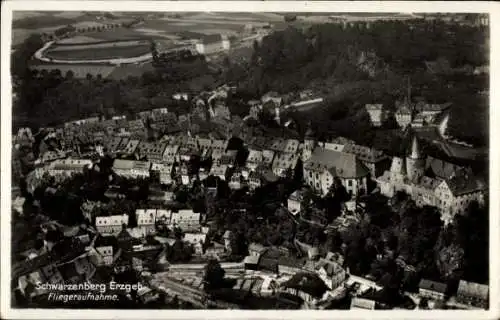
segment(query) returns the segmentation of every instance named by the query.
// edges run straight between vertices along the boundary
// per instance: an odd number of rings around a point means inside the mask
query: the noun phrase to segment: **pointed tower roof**
[[[410,158],[415,159],[419,159],[421,158],[421,154],[419,145],[418,140],[416,136],[413,136],[413,138],[411,146],[411,150],[409,156]]]

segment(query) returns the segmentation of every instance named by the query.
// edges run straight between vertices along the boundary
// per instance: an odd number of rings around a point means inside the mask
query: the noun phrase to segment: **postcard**
[[[2,316],[9,319],[174,318],[420,318],[498,318],[498,199],[494,195],[498,189],[498,111],[494,110],[495,52],[499,5],[487,2],[472,2],[198,1],[6,1],[2,11]]]

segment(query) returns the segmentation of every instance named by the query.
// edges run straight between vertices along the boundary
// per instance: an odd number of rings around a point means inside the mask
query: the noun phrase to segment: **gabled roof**
[[[287,281],[282,284],[282,286],[299,290],[312,296],[316,298],[322,297],[327,288],[326,284],[323,281],[319,276],[313,273],[299,272]]]
[[[346,153],[350,153],[354,154],[362,161],[370,162],[374,163],[388,158],[383,151],[360,145],[354,144],[346,144],[342,151]]]
[[[487,285],[470,282],[462,280],[460,280],[457,292],[457,295],[464,295],[475,298],[486,300],[488,299],[489,290],[489,286]]]
[[[327,260],[322,258],[319,261],[316,265],[316,270],[320,270],[322,268],[325,270],[328,276],[332,276],[338,273],[343,271],[342,267],[337,263],[336,262]]]
[[[362,298],[354,297],[351,301],[351,309],[363,309],[374,310],[375,308],[376,302],[372,300]]]
[[[347,153],[329,150],[328,149],[316,148],[313,152],[312,156],[306,163],[304,167],[313,170],[326,170],[335,168],[335,176],[338,176],[342,178],[357,178],[367,176],[369,173],[368,169],[357,159],[356,155]]]
[[[463,174],[457,175],[451,178],[446,181],[449,188],[454,195],[454,196],[458,196],[469,193],[485,190],[487,187],[485,183],[474,176],[470,176]]]
[[[447,179],[454,175],[457,171],[464,168],[458,165],[438,159],[429,156],[426,160],[426,169],[431,171],[436,177],[443,179]]]
[[[445,283],[437,282],[425,279],[422,279],[419,284],[419,287],[420,289],[429,290],[441,293],[446,293],[447,286]]]
[[[382,110],[383,108],[383,104],[366,104],[365,107],[368,110]]]

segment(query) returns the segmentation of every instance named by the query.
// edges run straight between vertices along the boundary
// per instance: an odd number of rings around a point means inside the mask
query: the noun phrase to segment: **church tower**
[[[413,139],[410,152],[406,159],[406,167],[408,178],[412,181],[420,179],[423,176],[425,168],[425,160],[422,154],[421,154],[417,138],[415,135]]]

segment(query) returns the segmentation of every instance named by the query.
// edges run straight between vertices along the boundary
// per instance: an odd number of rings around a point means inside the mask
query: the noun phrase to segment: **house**
[[[299,141],[295,139],[291,139],[275,138],[276,139],[272,139],[269,148],[274,151],[276,152],[289,153],[297,153],[299,145]]]
[[[322,298],[324,294],[328,289],[324,282],[320,279],[318,275],[304,272],[301,272],[296,274],[291,278],[280,285],[279,290],[302,298],[305,303],[310,306],[314,305]]]
[[[169,210],[162,209],[158,209],[156,210],[155,223],[158,224],[168,226],[171,224],[172,212]]]
[[[127,142],[127,143],[123,150],[123,153],[130,155],[134,154],[137,148],[140,143],[140,140],[136,139],[129,139]]]
[[[172,98],[175,100],[179,100],[177,101],[183,100],[187,101],[189,96],[188,93],[183,92],[179,92],[174,94],[173,93]]]
[[[321,258],[317,263],[315,268],[316,272],[322,280],[323,280],[330,290],[334,290],[340,286],[343,285],[346,279],[346,273],[345,269],[340,266],[337,262],[327,259]]]
[[[273,162],[275,156],[275,152],[273,150],[265,149],[263,150],[262,151],[262,157],[263,159],[262,164],[265,166],[271,166]]]
[[[290,153],[277,153],[272,164],[272,170],[275,175],[279,177],[285,177],[289,171],[295,169],[299,156],[298,154]]]
[[[427,298],[433,300],[443,300],[445,297],[447,289],[447,285],[444,283],[437,282],[425,279],[422,279],[419,284],[419,296],[423,298]]]
[[[356,144],[346,144],[342,151],[348,153],[355,154],[358,159],[363,163],[370,172],[371,177],[375,178],[380,176],[384,172],[389,169],[391,162],[390,158],[386,155],[383,151],[368,147]]]
[[[254,256],[259,256],[267,251],[267,248],[260,244],[256,243],[250,243],[248,247],[249,255]]]
[[[433,123],[437,117],[439,115],[445,111],[446,110],[450,108],[451,104],[451,103],[436,104],[432,104],[421,102],[422,103],[417,103],[415,107],[417,114],[417,115],[422,117],[424,122],[427,123]]]
[[[141,119],[138,119],[134,120],[130,120],[126,125],[127,129],[130,134],[132,138],[141,139],[145,138],[147,131],[147,130],[144,123]]]
[[[400,127],[406,127],[412,122],[413,118],[413,107],[410,103],[408,99],[407,99],[402,102],[397,100],[396,105],[397,111],[396,109],[395,115],[396,121]]]
[[[142,286],[141,287],[137,292],[137,295],[143,304],[146,304],[155,301],[159,298],[159,293],[156,291],[148,287]]]
[[[206,243],[206,237],[207,235],[203,233],[185,233],[184,236],[184,241],[190,244],[194,247],[195,251],[196,254],[201,255],[204,253],[203,250]]]
[[[176,226],[180,228],[184,231],[195,230],[199,230],[201,226],[200,224],[201,220],[201,214],[196,212],[190,209],[184,209],[177,212],[172,212],[171,216],[171,220],[170,222],[171,226]]]
[[[137,147],[136,151],[142,159],[144,157],[150,161],[162,161],[164,152],[167,146],[167,142],[151,142],[141,141]]]
[[[287,203],[287,207],[290,213],[294,214],[292,215],[297,215],[301,210],[301,206],[303,199],[303,193],[299,190],[297,190],[292,193],[288,199]]]
[[[246,162],[246,167],[251,171],[255,171],[258,166],[263,163],[263,154],[261,150],[253,149],[255,148],[251,148],[247,151],[249,151]]]
[[[117,152],[118,150],[118,146],[119,146],[121,141],[126,138],[117,137],[113,137],[105,142],[104,146],[107,152],[113,154]]]
[[[374,310],[376,305],[376,302],[372,300],[363,298],[355,297],[351,300],[350,310]]]
[[[384,122],[386,118],[386,111],[383,104],[367,104],[366,103],[365,108],[369,115],[373,127],[380,127]]]
[[[275,104],[274,105],[278,107],[282,105],[283,103],[283,98],[276,92],[269,92],[264,95],[261,98],[262,105],[266,104],[267,102],[271,101]]]
[[[226,150],[221,156],[218,162],[219,165],[227,166],[230,168],[232,168],[236,163],[237,151],[235,150]]]
[[[349,144],[354,144],[356,143],[352,140],[348,139],[340,136],[333,139],[328,142],[325,142],[323,146],[325,150],[337,151],[342,152],[345,146]]]
[[[228,175],[229,167],[226,165],[221,165],[213,164],[209,173],[211,175],[218,177],[222,180],[226,180]]]
[[[213,242],[212,245],[205,250],[205,254],[207,257],[211,257],[216,259],[220,259],[221,258],[227,254],[227,251],[224,245],[220,243],[216,242]]]
[[[99,245],[101,246],[96,246],[95,249],[96,255],[93,256],[96,262],[97,267],[98,266],[109,266],[113,264],[114,260],[114,250],[113,246],[109,245]]]
[[[102,234],[111,234],[116,235],[122,230],[124,226],[128,226],[129,218],[128,214],[122,214],[124,215],[104,216],[96,217],[95,225],[98,232]]]
[[[137,161],[131,160],[115,159],[112,168],[115,173],[119,176],[130,178],[149,178],[150,174],[151,162],[147,161]]]
[[[167,163],[172,163],[176,162],[177,157],[179,149],[179,145],[175,144],[168,144],[165,148],[165,149],[163,153],[163,161]]]
[[[136,212],[137,228],[141,229],[144,235],[144,236],[154,234],[156,230],[155,231],[156,213],[156,209],[137,209]]]
[[[456,300],[461,303],[475,307],[487,309],[489,304],[489,286],[487,285],[481,284],[460,280],[456,296]]]
[[[260,255],[249,255],[244,258],[243,262],[245,270],[258,270],[259,265]]]
[[[173,165],[172,163],[168,163],[162,162],[164,163],[152,163],[151,168],[151,172],[154,172],[158,174],[159,181],[161,184],[168,185],[172,184],[172,177]]]
[[[326,195],[333,183],[334,178],[338,177],[343,185],[351,196],[356,196],[365,193],[367,189],[367,179],[369,175],[369,171],[363,163],[353,154],[323,149],[318,147],[314,151],[310,159],[304,165],[303,171],[306,183],[316,191]]]
[[[230,43],[229,39],[225,36],[220,34],[210,34],[202,37],[195,45],[196,50],[199,54],[204,55],[208,55],[231,49],[230,48]]]
[[[442,181],[435,190],[438,200],[437,206],[441,212],[441,217],[444,222],[447,223],[451,222],[455,214],[464,212],[468,206],[472,201],[478,201],[480,204],[484,202],[484,197],[487,187],[487,185],[480,179],[474,176],[470,176],[466,173],[459,173],[449,179]]]
[[[60,159],[52,162],[48,167],[48,171],[49,175],[54,176],[59,176],[57,175],[66,176],[71,176],[78,173],[83,173],[85,168],[90,169],[93,164],[91,160],[85,159]]]
[[[250,190],[254,190],[262,186],[262,176],[260,172],[252,171],[249,173],[248,180],[248,185]]]
[[[242,188],[243,186],[243,177],[241,171],[242,170],[235,170],[232,175],[228,183],[229,188],[233,190],[238,190]]]

